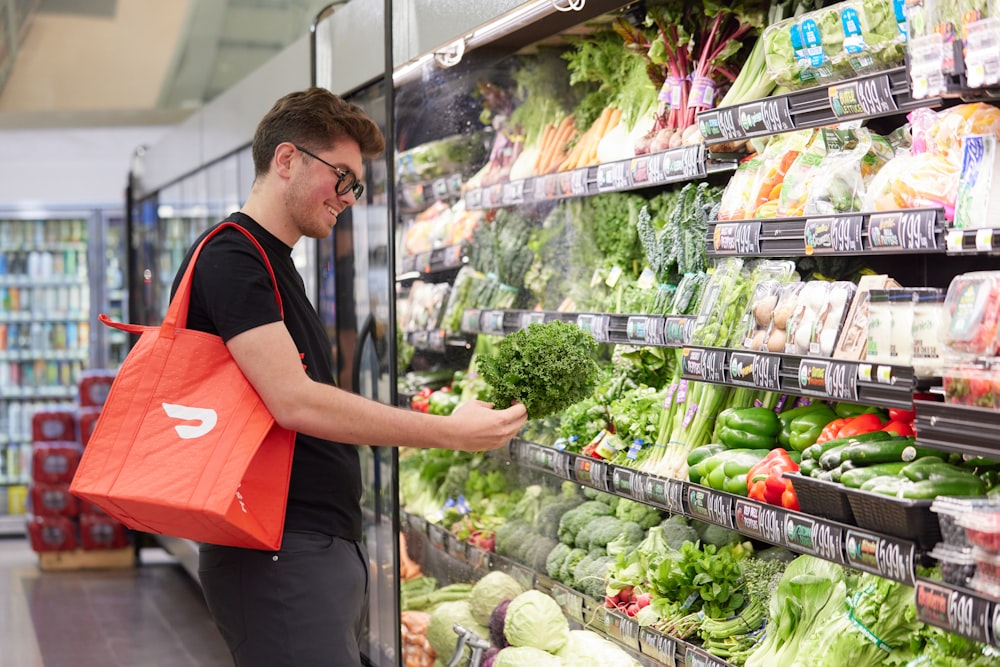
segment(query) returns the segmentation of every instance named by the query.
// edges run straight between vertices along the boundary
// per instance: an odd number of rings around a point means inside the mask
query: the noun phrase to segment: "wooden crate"
[[[134,547],[130,546],[125,548],[101,550],[84,550],[39,552],[39,568],[44,571],[66,571],[112,569],[126,569],[136,567],[136,556]]]

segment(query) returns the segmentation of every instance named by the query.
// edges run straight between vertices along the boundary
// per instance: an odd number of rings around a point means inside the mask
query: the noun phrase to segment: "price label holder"
[[[578,456],[575,461],[573,471],[575,481],[583,485],[605,492],[609,492],[610,488],[609,470],[606,462],[583,456]]]
[[[938,245],[936,229],[938,212],[934,209],[917,209],[910,211],[902,211],[870,214],[868,236],[871,249],[878,251],[923,251],[937,249]]]
[[[577,325],[582,329],[592,334],[599,344],[609,342],[608,331],[608,317],[603,315],[593,314],[580,314],[577,318]]]
[[[644,316],[629,316],[627,323],[626,330],[627,338],[630,343],[644,345],[659,345],[663,343],[663,338],[664,318],[655,316]]]
[[[695,484],[689,484],[687,498],[687,506],[691,515],[696,518],[721,526],[730,530],[735,530],[733,519],[734,509],[734,496],[703,487]]]
[[[972,88],[996,85],[1000,80],[1000,19],[994,16],[965,23],[966,42],[965,57],[965,66],[968,85]]]
[[[481,319],[482,311],[478,309],[469,309],[462,312],[461,330],[466,333],[479,333],[482,331],[481,324]]]
[[[703,375],[702,367],[703,363],[703,357],[705,350],[701,348],[685,347],[682,352],[682,372],[683,376],[691,379],[702,379]]]
[[[522,312],[520,316],[520,328],[524,329],[528,328],[531,324],[544,324],[546,316],[544,312],[532,311]]]
[[[839,401],[858,401],[857,370],[854,363],[836,361],[812,359],[802,359],[799,364],[798,381],[798,387],[803,394],[816,395]]]
[[[525,462],[527,459],[527,448],[530,443],[516,438],[509,443],[509,455],[512,462]]]
[[[785,546],[784,538],[786,511],[781,508],[774,506],[742,499],[736,499],[735,504],[735,523],[737,531],[749,535],[778,546]]]
[[[945,236],[946,246],[946,251],[949,253],[959,253],[963,252],[965,235],[964,230],[960,229],[949,229]]]
[[[698,648],[688,644],[685,655],[685,665],[688,667],[729,667],[729,663]]]
[[[438,551],[444,553],[446,552],[447,541],[449,534],[444,528],[439,525],[433,523],[429,523],[427,532],[429,541],[432,547]]]
[[[647,475],[644,479],[644,502],[663,509],[672,514],[685,514],[684,499],[686,493],[685,482],[678,480]]]
[[[443,199],[449,195],[449,187],[447,179],[443,178],[439,178],[433,182],[432,187],[434,195],[437,199]]]
[[[615,493],[639,502],[646,503],[646,484],[648,477],[645,473],[619,466],[612,466],[611,476],[612,482],[612,488]]]
[[[558,450],[553,448],[532,443],[528,445],[525,455],[527,465],[551,474],[561,479],[570,480],[573,464],[571,459],[572,455],[567,452]]]
[[[653,659],[658,663],[670,667],[676,667],[676,641],[671,637],[645,627],[639,629],[639,652],[643,655]]]
[[[804,250],[806,255],[841,254],[860,253],[864,251],[862,230],[864,217],[860,215],[823,218],[810,218],[805,221],[804,230]]]
[[[851,527],[845,530],[845,542],[848,566],[875,574],[911,586],[915,585],[915,543],[887,536],[879,535]]]
[[[784,524],[785,547],[795,551],[811,555],[843,565],[847,564],[844,555],[844,527],[838,524],[786,510]]]
[[[429,350],[436,352],[443,353],[445,350],[445,332],[439,329],[429,332],[428,335],[427,346]]]
[[[477,210],[483,208],[483,190],[479,188],[469,190],[465,197],[466,208],[470,210]]]
[[[993,252],[994,248],[993,240],[994,234],[994,230],[990,228],[985,228],[976,230],[975,243],[977,252]]]
[[[492,310],[488,311],[483,311],[480,320],[482,333],[494,335],[502,335],[505,333],[504,320],[505,311],[499,310]]]
[[[573,196],[584,196],[589,194],[588,185],[588,168],[582,168],[570,171],[570,194]]]
[[[417,533],[426,536],[428,533],[428,522],[424,518],[414,514],[408,514],[408,522],[412,530]]]
[[[915,588],[917,615],[919,620],[982,643],[989,643],[992,635],[991,628],[993,613],[993,604],[987,600],[976,595],[952,589],[934,582],[922,579],[917,581]]]
[[[689,180],[706,176],[707,172],[705,162],[705,151],[704,144],[698,144],[671,150],[660,154],[660,170],[664,181],[674,181]]]
[[[430,272],[432,268],[432,252],[426,252],[420,253],[415,257],[415,270],[424,273]]]
[[[536,202],[556,199],[562,197],[562,192],[559,184],[560,180],[560,174],[554,173],[534,178],[533,189],[533,197]]]
[[[713,247],[716,255],[759,255],[761,251],[760,240],[762,221],[750,221],[748,222],[718,223],[714,227],[713,240]]]
[[[745,137],[776,134],[794,129],[794,125],[790,113],[788,97],[775,97],[752,103],[740,105],[738,109],[740,127]]]
[[[515,579],[524,589],[529,590],[534,589],[535,579],[535,575],[534,571],[520,564],[508,559],[502,559],[500,569]]]
[[[467,562],[477,571],[482,570],[489,571],[492,567],[492,553],[474,545],[468,543],[467,550]]]
[[[730,351],[729,356],[729,381],[734,384],[772,391],[781,391],[780,376],[781,357],[758,353],[748,352]]]
[[[606,613],[606,630],[608,635],[621,645],[633,651],[639,651],[639,625],[634,619],[617,612],[608,610]]]
[[[460,245],[453,245],[445,250],[443,262],[446,268],[457,268],[463,265],[463,247]]]
[[[498,184],[484,189],[483,196],[483,208],[497,208],[503,205],[503,184]]]
[[[830,86],[828,92],[830,107],[834,115],[839,119],[861,116],[876,116],[888,114],[899,110],[891,90],[891,84],[888,74],[882,74],[867,78]]]
[[[526,181],[522,179],[510,182],[503,185],[502,200],[504,206],[519,205],[525,203],[525,187]]]
[[[464,562],[468,562],[468,543],[458,539],[457,537],[450,533],[446,535],[445,550],[448,555]]]
[[[747,138],[740,123],[739,114],[739,107],[727,107],[698,114],[699,131],[707,143],[716,143],[743,139]]]
[[[632,186],[630,161],[616,161],[618,162],[605,163],[598,166],[597,171],[597,182],[598,192],[614,192],[627,189]]]
[[[559,605],[567,617],[579,623],[583,623],[584,619],[583,608],[583,598],[576,592],[558,583],[553,583],[551,586],[550,595]]]
[[[708,348],[703,351],[701,362],[701,379],[706,382],[721,383],[725,383],[727,380],[728,367],[727,362],[727,350]]]
[[[671,347],[682,347],[690,343],[691,337],[694,327],[695,318],[691,316],[668,316],[664,318],[663,329],[663,334],[664,344]]]

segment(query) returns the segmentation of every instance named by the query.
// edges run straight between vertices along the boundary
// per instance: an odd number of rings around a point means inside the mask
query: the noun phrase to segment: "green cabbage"
[[[489,630],[478,623],[471,615],[469,604],[467,600],[440,603],[432,612],[427,631],[427,637],[436,655],[448,662],[455,651],[458,641],[458,637],[453,628],[456,623],[476,633],[481,639],[489,639]],[[471,655],[467,646],[463,653],[463,659],[466,663]]]
[[[564,664],[576,667],[639,667],[639,663],[630,656],[618,646],[589,630],[576,630],[569,633],[569,638],[566,644],[557,654]]]
[[[500,602],[514,598],[524,592],[524,588],[511,576],[501,571],[491,571],[479,580],[472,588],[469,599],[470,612],[477,623],[483,626],[488,626],[492,612]]]
[[[493,667],[561,667],[565,664],[557,657],[538,649],[530,647],[508,647],[501,650],[497,655],[493,663]]]
[[[513,647],[530,647],[553,653],[559,651],[567,642],[569,635],[569,627],[560,607],[552,598],[536,590],[530,590],[514,598],[507,609],[504,632],[506,638]]]

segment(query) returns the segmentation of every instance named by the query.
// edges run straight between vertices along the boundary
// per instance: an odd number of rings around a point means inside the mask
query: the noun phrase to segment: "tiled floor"
[[[142,549],[142,563],[133,569],[65,572],[40,572],[37,557],[24,538],[0,537],[0,667],[231,667],[233,663],[209,615],[196,582],[165,553],[157,549]]]

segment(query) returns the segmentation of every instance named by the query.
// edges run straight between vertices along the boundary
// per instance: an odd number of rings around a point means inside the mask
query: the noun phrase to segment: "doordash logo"
[[[194,439],[206,435],[213,430],[217,423],[218,416],[215,410],[207,408],[200,408],[168,403],[165,402],[161,405],[169,418],[187,421],[197,421],[199,425],[178,425],[174,427],[179,437],[183,439]]]

